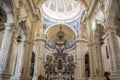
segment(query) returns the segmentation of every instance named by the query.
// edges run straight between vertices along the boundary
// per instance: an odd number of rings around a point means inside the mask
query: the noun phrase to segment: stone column
[[[94,43],[89,43],[88,46],[89,53],[90,63],[90,80],[97,80],[96,77],[96,56],[94,48]]]
[[[77,75],[76,73],[76,79],[74,80],[85,80],[85,66],[84,68],[85,64],[85,61],[84,56],[82,50],[82,40],[80,40],[80,36],[78,36],[76,40],[76,49],[77,53],[76,51],[77,57],[77,62],[76,67],[76,71]]]
[[[87,21],[87,25],[88,39],[88,49],[89,53],[90,67],[90,80],[97,80],[96,77],[96,56],[94,46],[94,30],[92,29],[91,20],[88,19]]]
[[[30,65],[31,61],[32,47],[31,43],[27,42],[29,41],[24,40],[22,41],[20,42],[22,43],[20,43],[18,52],[16,64],[14,77],[10,80],[31,80],[30,77]]]
[[[110,48],[111,52],[110,50],[111,58],[111,63],[112,67],[111,76],[110,75],[111,79],[112,80],[120,80],[120,50],[117,37],[116,32],[116,27],[108,27],[105,32],[105,33],[108,37]]]
[[[93,54],[95,54],[94,58],[96,58],[96,80],[105,80],[104,73],[103,65],[102,60],[102,58],[101,47],[99,39],[100,41],[100,33],[96,32],[95,35],[94,39],[95,37],[94,46],[95,53]]]
[[[0,56],[0,80],[9,80],[10,76],[11,76],[9,68],[9,63],[6,62],[10,60],[9,59],[10,53],[9,55],[10,51],[10,48],[12,44],[12,40],[13,42],[12,38],[14,34],[13,28],[13,24],[11,24],[7,23],[3,25],[5,25],[5,30],[2,43],[1,47]]]
[[[45,37],[41,35],[41,36],[36,38],[36,44],[35,44],[37,49],[39,50],[37,54],[36,52],[35,61],[34,74],[33,80],[37,80],[39,75],[45,76],[44,73],[44,56],[45,50],[44,49]]]
[[[32,51],[33,45],[32,41],[27,41],[26,43],[26,47],[25,50],[26,48],[24,55],[23,64],[22,69],[23,67],[21,78],[23,80],[31,80],[30,75],[30,71],[31,63]]]

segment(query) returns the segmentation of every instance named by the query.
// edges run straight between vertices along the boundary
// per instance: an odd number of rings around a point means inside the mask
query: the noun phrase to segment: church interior
[[[0,80],[120,80],[120,0],[0,0]]]

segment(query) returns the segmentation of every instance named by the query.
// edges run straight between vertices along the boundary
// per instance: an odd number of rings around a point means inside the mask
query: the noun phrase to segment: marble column
[[[39,36],[41,37],[37,37],[35,42],[37,42],[35,44],[37,49],[39,50],[37,54],[36,52],[35,61],[34,74],[33,80],[37,80],[39,75],[45,76],[44,70],[45,72],[44,67],[44,54],[45,50],[44,49],[45,37],[41,35]]]
[[[76,39],[76,52],[77,50],[76,54],[77,58],[76,71],[76,80],[85,80],[85,66],[84,68],[85,64],[85,61],[84,56],[82,50],[82,40],[80,40],[80,36],[79,35]]]
[[[12,79],[10,80],[31,80],[30,75],[30,65],[31,61],[32,47],[31,43],[27,42],[29,41],[24,40],[20,42],[22,43],[19,44],[19,48],[17,58],[15,70],[15,73]]]
[[[11,76],[9,68],[9,62],[8,64],[10,54],[10,50],[12,43],[13,39],[12,41],[12,38],[14,34],[13,28],[13,24],[5,23],[4,26],[5,26],[5,30],[2,43],[0,53],[0,80],[9,80],[10,76]]]
[[[111,55],[111,62],[112,68],[111,75],[110,76],[111,80],[120,80],[120,50],[117,37],[116,32],[116,27],[108,27],[105,32],[105,33],[108,37],[110,47],[110,51],[109,51]]]
[[[94,44],[95,56],[94,56],[96,59],[96,80],[105,80],[104,74],[104,70],[102,60],[102,58],[101,47],[99,39],[100,41],[100,33],[96,32],[95,35],[94,39],[95,37]]]

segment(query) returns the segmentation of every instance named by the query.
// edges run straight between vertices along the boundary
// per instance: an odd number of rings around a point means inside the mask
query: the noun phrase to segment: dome
[[[42,4],[41,10],[44,16],[45,16],[52,19],[57,20],[63,20],[61,21],[66,20],[72,19],[78,16],[80,12],[80,5],[77,1],[73,0],[47,0],[46,2]]]

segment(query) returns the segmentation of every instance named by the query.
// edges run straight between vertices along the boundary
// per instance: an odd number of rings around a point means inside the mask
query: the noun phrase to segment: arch
[[[59,24],[54,24],[49,27],[45,30],[44,34],[48,33],[46,32],[48,31],[53,27],[56,25],[64,25],[69,28],[73,31],[76,36],[77,34],[77,33],[70,25],[66,24],[61,24],[57,23]]]
[[[67,48],[73,44],[74,44],[74,40],[76,35],[73,30],[69,27],[65,25],[62,24],[58,24],[59,25],[55,25],[49,28],[44,35],[46,35],[46,41],[47,39],[46,43],[52,48],[55,48],[56,46],[56,42],[58,39],[57,33],[59,32],[60,28],[61,25],[62,25],[62,30],[64,33],[64,39],[63,39],[65,43],[66,48]]]

